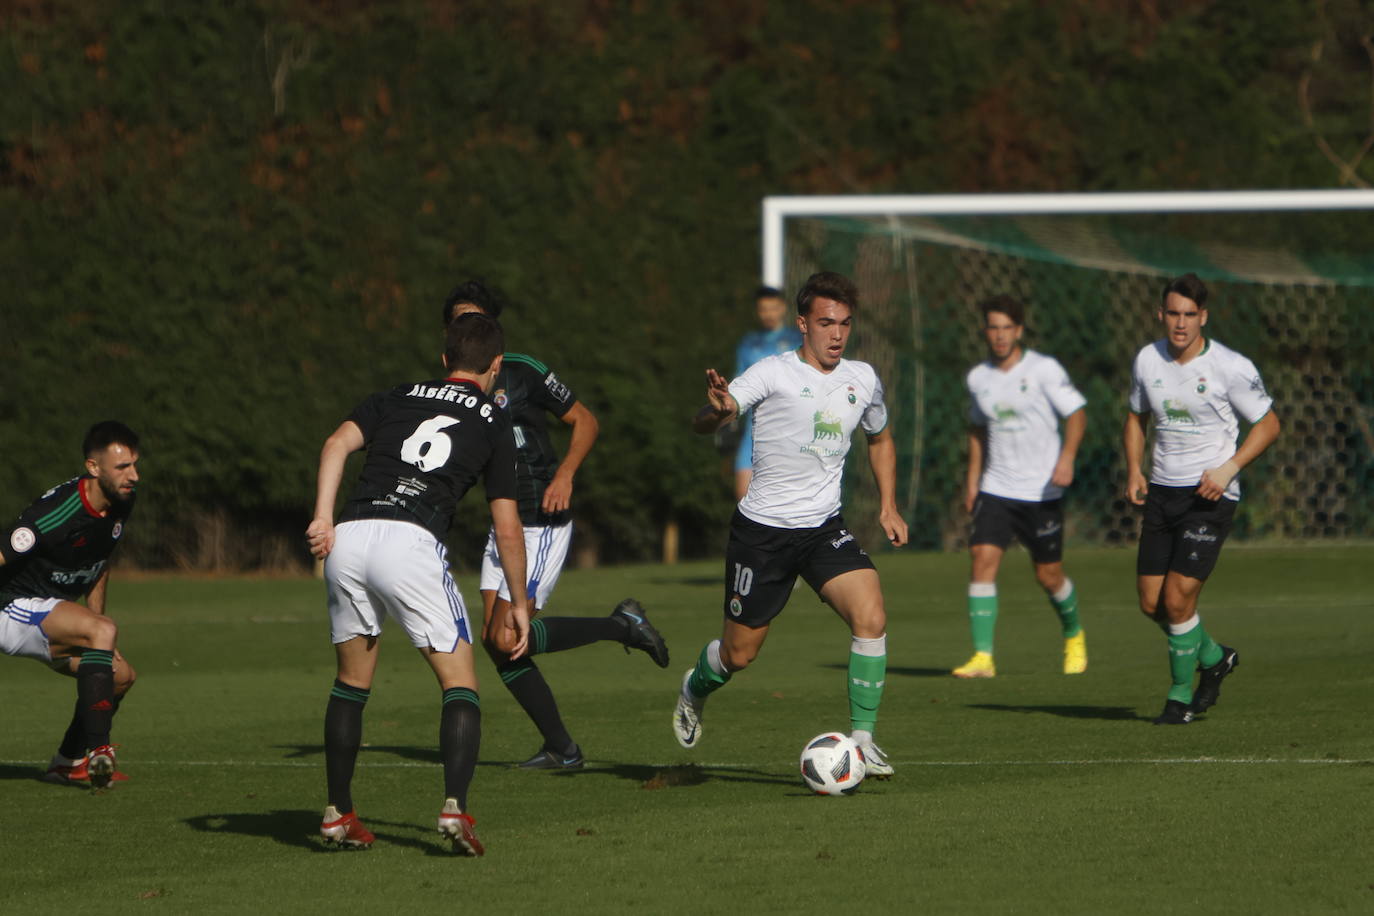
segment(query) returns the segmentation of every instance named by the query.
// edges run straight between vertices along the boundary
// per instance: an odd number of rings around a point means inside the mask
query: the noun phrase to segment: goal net
[[[976,303],[1005,292],[1028,304],[1025,345],[1057,357],[1088,400],[1088,428],[1066,503],[1066,536],[1077,543],[1128,543],[1138,537],[1139,513],[1122,498],[1125,472],[1119,445],[1133,354],[1162,334],[1155,314],[1166,279],[1193,270],[1207,282],[1210,291],[1208,335],[1249,356],[1260,369],[1284,425],[1280,440],[1241,477],[1244,489],[1233,536],[1274,539],[1349,538],[1374,536],[1374,260],[1365,241],[1374,235],[1374,192],[1271,192],[1244,194],[942,196],[889,198],[770,198],[765,203],[765,279],[792,292],[815,270],[836,270],[855,279],[863,302],[848,354],[874,364],[884,382],[898,451],[898,497],[916,547],[952,549],[966,545],[968,518],[961,505],[967,444],[965,372],[985,354]],[[876,495],[858,442],[846,476],[846,519],[876,545]]]

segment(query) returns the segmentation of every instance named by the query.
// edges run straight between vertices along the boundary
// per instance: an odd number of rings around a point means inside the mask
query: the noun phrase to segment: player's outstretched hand
[[[1143,505],[1148,491],[1148,483],[1145,477],[1138,471],[1129,475],[1125,492],[1126,498],[1134,505]]]
[[[885,509],[880,514],[880,522],[887,537],[894,547],[904,546],[909,541],[909,531],[907,523],[895,509]]]
[[[528,644],[530,624],[530,615],[526,606],[511,604],[502,625],[507,631],[506,638],[503,642],[514,642],[509,654],[512,660],[517,659],[525,655],[528,649]]]
[[[333,548],[335,539],[334,525],[330,521],[322,519],[315,519],[309,525],[306,532],[307,541],[310,551],[315,558],[320,559],[326,558]]]
[[[727,380],[714,369],[706,369],[707,384],[707,397],[709,405],[721,415],[729,413],[732,406]]]
[[[1240,469],[1234,460],[1228,460],[1218,467],[1204,471],[1196,494],[1206,499],[1214,501],[1220,499],[1224,494],[1227,488]]]

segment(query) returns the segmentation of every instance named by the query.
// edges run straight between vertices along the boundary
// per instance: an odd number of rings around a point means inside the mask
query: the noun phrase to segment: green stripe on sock
[[[993,653],[994,635],[998,611],[998,597],[994,596],[968,596],[968,607],[973,645],[977,652]]]
[[[476,691],[469,688],[461,687],[456,687],[443,690],[443,705],[447,705],[454,702],[468,702],[480,709],[480,703],[478,695]]]
[[[688,689],[698,698],[707,696],[725,684],[730,678],[729,672],[723,675],[715,671],[711,666],[708,659],[710,643],[701,652],[695,667],[688,681]]]
[[[1201,632],[1201,640],[1198,652],[1198,663],[1200,667],[1209,668],[1217,664],[1221,659],[1223,652],[1220,644],[1215,641],[1200,623],[1198,628]]]
[[[365,704],[370,697],[370,690],[363,689],[340,684],[335,684],[331,690],[330,696],[349,701]]]
[[[1185,634],[1168,634],[1169,655],[1172,683],[1167,699],[1187,703],[1191,702],[1193,695],[1193,677],[1197,664],[1198,649],[1202,641],[1202,629],[1198,625]]]
[[[1079,617],[1076,584],[1071,590],[1069,596],[1062,602],[1056,600],[1051,596],[1050,601],[1061,621],[1062,635],[1066,639],[1078,635],[1082,629]]]
[[[503,683],[509,685],[523,675],[535,669],[531,664],[521,664],[519,667],[509,668],[498,673]]]
[[[885,682],[886,656],[866,656],[851,652],[848,667],[848,693],[852,729],[872,732],[876,730],[877,713],[880,705]]]
[[[548,640],[546,627],[543,620],[535,619],[531,624],[531,631],[530,640],[532,647],[530,654],[538,654],[546,651]]]
[[[113,658],[114,654],[112,650],[87,649],[82,652],[80,663],[82,665],[90,664],[110,667],[113,668]]]

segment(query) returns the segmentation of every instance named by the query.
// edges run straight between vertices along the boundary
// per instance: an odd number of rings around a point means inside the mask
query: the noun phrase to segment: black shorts
[[[842,516],[836,515],[817,528],[791,529],[777,528],[752,521],[736,510],[731,522],[725,560],[725,597],[723,610],[726,619],[754,628],[766,626],[785,607],[799,574],[817,594],[828,581],[846,572],[875,568],[868,555],[858,544],[853,534],[844,527]]]
[[[1197,496],[1196,487],[1167,487],[1150,483],[1147,496],[1137,558],[1137,576],[1161,576],[1174,572],[1204,581],[1215,567],[1222,546],[1231,529],[1237,503],[1224,497],[1214,501]]]
[[[980,492],[973,507],[970,545],[990,544],[1005,549],[1014,536],[1027,548],[1034,563],[1045,564],[1061,562],[1063,546],[1063,520],[1062,499],[1041,502],[1011,499]]]

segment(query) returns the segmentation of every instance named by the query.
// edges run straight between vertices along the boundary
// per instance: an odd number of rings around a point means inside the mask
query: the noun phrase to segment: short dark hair
[[[856,286],[846,276],[833,272],[825,271],[812,274],[807,280],[797,295],[796,301],[798,314],[804,316],[809,314],[813,300],[817,298],[827,298],[847,305],[852,312],[857,312],[859,304],[859,295]]]
[[[493,318],[499,319],[503,306],[502,297],[480,280],[473,279],[462,283],[452,289],[443,303],[442,324],[447,327],[452,317],[452,310],[454,306],[462,304],[473,304],[483,313]]]
[[[450,321],[446,329],[446,348],[445,353],[448,370],[481,373],[489,369],[494,359],[504,352],[504,332],[498,320],[483,313],[468,312]]]
[[[979,304],[985,325],[991,312],[998,312],[1007,315],[1016,326],[1025,326],[1025,309],[1023,303],[1007,294],[999,294]]]
[[[132,451],[139,447],[139,437],[134,431],[121,422],[114,420],[103,420],[92,425],[86,433],[82,443],[83,456],[90,457],[115,444],[123,445]]]
[[[781,299],[785,299],[783,292],[774,286],[762,285],[757,288],[754,295],[754,299],[756,302],[763,299],[769,299],[774,298]]]
[[[1176,293],[1196,303],[1199,309],[1206,309],[1208,293],[1206,285],[1196,274],[1190,272],[1173,279],[1167,283],[1161,295],[1161,306],[1165,303],[1169,294]]]

